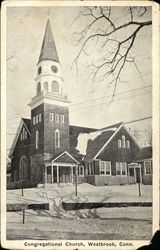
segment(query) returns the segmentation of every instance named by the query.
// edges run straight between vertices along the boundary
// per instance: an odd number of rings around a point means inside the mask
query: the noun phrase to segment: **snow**
[[[93,140],[92,141],[96,139],[96,138],[102,134],[102,132],[108,131],[115,132],[117,129],[117,127],[112,127],[114,128],[101,130],[95,132],[87,133],[80,133],[78,137],[78,141],[76,149],[81,153],[79,154],[86,155],[87,145],[89,140]]]

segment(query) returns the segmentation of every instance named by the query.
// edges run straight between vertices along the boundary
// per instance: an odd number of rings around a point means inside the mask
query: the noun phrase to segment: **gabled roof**
[[[26,118],[21,118],[19,125],[17,129],[16,134],[13,141],[9,154],[9,157],[11,157],[13,153],[17,142],[22,128],[24,124],[24,126],[25,126],[27,130],[29,135],[31,135],[31,120]]]
[[[88,140],[88,142],[87,147],[85,160],[87,160],[92,159],[97,157],[103,148],[107,146],[107,144],[119,130],[121,127],[123,123],[117,123],[110,126],[103,128],[103,129],[98,131],[97,138],[96,136],[94,140]]]
[[[71,164],[69,163],[74,164],[79,164],[79,163],[71,154],[66,151],[62,152],[61,152],[56,155],[55,155],[48,161],[55,162],[59,162],[66,163]]]
[[[152,147],[150,146],[146,147],[145,147],[140,150],[134,160],[134,162],[139,161],[146,159],[148,159],[152,158]]]
[[[31,134],[31,119],[26,118],[22,118],[23,121],[30,134]]]
[[[51,28],[50,22],[48,19],[47,23],[44,37],[42,45],[40,54],[38,62],[39,63],[43,60],[52,60],[58,62],[59,62],[59,59],[53,36]]]

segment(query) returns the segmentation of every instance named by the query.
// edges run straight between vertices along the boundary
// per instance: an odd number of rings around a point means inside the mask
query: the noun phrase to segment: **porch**
[[[74,178],[76,174],[76,166],[74,165],[69,165],[66,163],[56,163],[49,165],[45,165],[45,183],[72,183],[74,182]]]
[[[142,175],[141,164],[133,163],[132,163],[128,165],[128,173],[129,183],[142,183]]]

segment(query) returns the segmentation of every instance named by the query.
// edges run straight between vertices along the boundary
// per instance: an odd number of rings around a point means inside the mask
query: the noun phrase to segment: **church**
[[[128,168],[128,165],[133,162],[141,148],[135,137],[123,122],[121,122],[99,129],[69,125],[69,101],[63,90],[64,88],[64,82],[62,76],[61,66],[54,39],[52,32],[50,21],[48,20],[46,27],[43,41],[37,66],[37,75],[35,79],[36,87],[36,94],[31,100],[29,104],[31,111],[31,119],[22,118],[20,123],[10,151],[11,165],[11,182],[16,183],[24,181],[24,183],[32,182],[33,186],[40,184],[53,183],[74,183],[76,177],[79,183],[86,182],[95,185],[117,185],[132,183],[136,182],[137,178],[141,176],[141,171],[139,165],[134,173],[131,168]],[[133,176],[137,173],[137,177]]]

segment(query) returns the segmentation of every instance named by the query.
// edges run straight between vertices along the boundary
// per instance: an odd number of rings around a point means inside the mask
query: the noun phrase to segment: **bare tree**
[[[86,18],[87,24],[80,32],[76,32],[77,42],[81,44],[80,50],[74,60],[72,66],[76,65],[77,70],[80,57],[85,56],[92,56],[92,62],[88,66],[88,72],[90,72],[88,77],[93,83],[100,74],[104,82],[105,81],[109,88],[113,86],[112,98],[114,97],[117,85],[121,81],[120,77],[122,72],[124,68],[127,63],[133,63],[138,70],[135,60],[135,58],[131,56],[131,50],[133,47],[138,34],[146,27],[151,26],[152,22],[151,18],[149,14],[150,12],[149,7],[118,7],[123,9],[123,16],[122,13],[117,16],[115,14],[115,7],[108,7],[94,6],[90,7],[82,7],[81,12],[79,18]],[[96,51],[96,57],[94,57],[93,46]],[[87,58],[88,62],[90,60]]]

